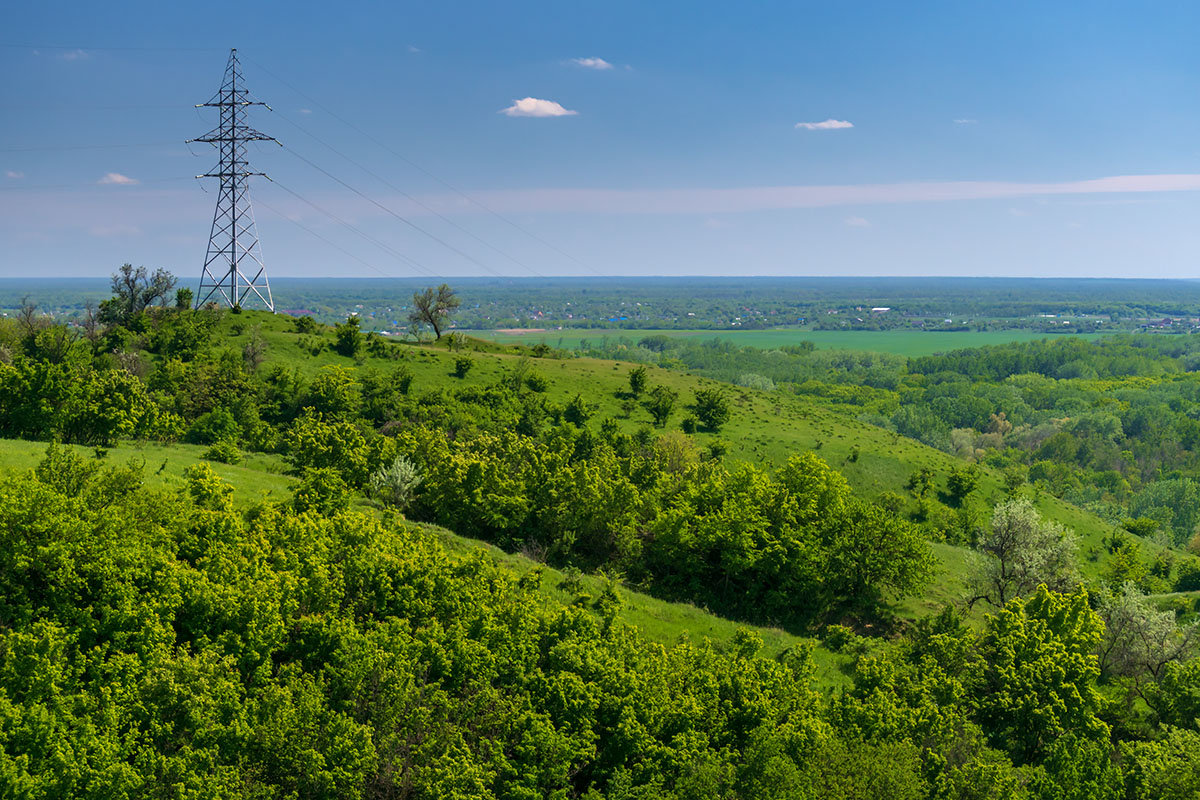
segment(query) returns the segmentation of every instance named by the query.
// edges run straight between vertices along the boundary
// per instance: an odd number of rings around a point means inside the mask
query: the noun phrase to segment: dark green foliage
[[[628,378],[629,387],[631,392],[635,398],[640,396],[645,389],[647,384],[647,371],[645,366],[639,365],[630,371]]]
[[[691,408],[701,427],[710,432],[718,432],[723,425],[730,419],[730,407],[725,392],[717,388],[696,389],[695,398]]]
[[[454,366],[454,376],[460,378],[464,379],[474,365],[474,360],[467,356],[461,356],[455,359]]]
[[[595,408],[590,404],[580,395],[576,394],[567,404],[563,411],[563,419],[576,425],[581,427],[585,425],[587,421],[595,413]]]
[[[304,335],[310,335],[315,333],[317,329],[317,325],[312,317],[307,315],[302,315],[295,318],[293,322],[293,328],[295,332]]]
[[[358,358],[362,352],[364,344],[364,337],[360,329],[360,319],[353,315],[347,318],[345,322],[335,327],[335,339],[334,350],[340,355],[350,358]]]
[[[657,427],[665,427],[670,416],[674,409],[678,396],[676,392],[664,386],[659,385],[654,387],[649,393],[643,404],[652,417]]]

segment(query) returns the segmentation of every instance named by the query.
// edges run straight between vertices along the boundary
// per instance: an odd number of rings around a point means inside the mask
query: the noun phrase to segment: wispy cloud
[[[299,110],[299,114],[310,115],[313,113],[311,109],[307,108],[300,108]]]
[[[5,177],[9,179],[21,179],[25,177],[25,175],[23,172],[12,170],[5,170]]]
[[[504,212],[651,214],[673,213],[706,215],[780,209],[939,202],[1077,195],[1110,195],[1161,192],[1200,191],[1200,174],[1153,174],[1106,177],[1088,180],[1045,183],[982,181],[941,181],[881,184],[662,189],[541,189],[475,192],[487,205]],[[429,201],[447,209],[457,208],[456,200],[450,196]]]
[[[795,129],[814,130],[831,130],[853,128],[853,123],[843,120],[838,120],[830,118],[820,122],[799,122],[795,124]]]
[[[595,70],[610,70],[614,68],[612,64],[601,58],[595,57],[589,58],[571,58],[569,63],[585,68]]]
[[[549,100],[526,97],[526,98],[514,101],[513,105],[503,109],[499,112],[511,117],[555,117],[577,115],[577,111],[567,109],[558,103]]]
[[[122,174],[113,172],[108,172],[97,183],[101,185],[135,185],[139,183],[138,180]]]
[[[419,54],[424,51],[420,48],[411,44],[407,46],[407,51],[411,54]]]
[[[91,235],[102,238],[108,238],[124,236],[133,236],[140,235],[142,232],[140,228],[136,226],[127,224],[115,224],[111,225],[94,225],[89,227],[88,231]]]
[[[978,124],[978,120],[971,118],[958,118],[953,120],[954,123],[958,125],[971,125]]]
[[[90,54],[84,50],[79,49],[65,51],[59,54],[59,58],[63,60],[70,61],[86,60],[86,59],[90,58]]]
[[[849,227],[861,227],[859,228],[871,227],[871,222],[865,218],[860,216],[851,216],[844,219],[844,224]]]

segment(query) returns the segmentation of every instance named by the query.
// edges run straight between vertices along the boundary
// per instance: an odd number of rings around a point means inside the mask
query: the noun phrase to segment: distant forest
[[[452,281],[463,303],[455,324],[465,330],[516,328],[707,329],[755,329],[800,325],[822,329],[869,330],[905,329],[948,330],[1023,329],[1066,332],[1134,329],[1145,325],[1191,331],[1200,319],[1200,282],[1175,280],[944,278],[728,278],[706,277],[679,278],[589,277],[533,279],[471,278]],[[334,324],[352,313],[363,319],[365,329],[405,332],[408,301],[420,280],[277,278],[272,283],[277,309]],[[87,302],[97,303],[108,295],[105,282],[91,279],[22,279],[0,280],[0,314],[14,314],[25,297],[31,297],[42,311],[67,319],[84,315]]]

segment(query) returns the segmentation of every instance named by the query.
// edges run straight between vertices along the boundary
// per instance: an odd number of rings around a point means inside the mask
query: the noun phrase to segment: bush
[[[420,484],[421,478],[416,467],[403,456],[398,456],[390,465],[379,469],[371,475],[368,485],[368,494],[383,505],[403,510],[410,504],[414,496],[416,487]]]
[[[216,461],[227,464],[235,464],[241,462],[241,455],[239,450],[234,442],[227,440],[222,440],[214,443],[202,454],[202,458],[212,461]]]
[[[549,384],[548,379],[540,373],[536,372],[530,372],[525,379],[525,383],[528,389],[534,392],[541,393],[547,391]]]
[[[455,359],[454,377],[465,378],[473,366],[474,362],[470,357],[463,356]]]
[[[241,434],[240,426],[230,411],[219,407],[197,418],[189,428],[185,436],[185,441],[195,444],[212,445],[222,441],[237,442]]]

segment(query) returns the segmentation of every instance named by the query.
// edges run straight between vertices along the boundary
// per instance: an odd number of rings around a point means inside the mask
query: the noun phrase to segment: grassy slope
[[[708,385],[726,388],[733,400],[733,415],[718,437],[730,443],[729,457],[761,464],[780,464],[790,456],[810,449],[842,472],[858,494],[871,499],[889,490],[907,497],[905,486],[910,475],[923,465],[932,468],[942,489],[951,469],[962,464],[959,459],[915,441],[862,422],[846,413],[800,397],[730,386],[706,378],[650,366],[649,384],[663,384],[679,392],[680,404],[668,427],[676,429],[695,390]],[[631,432],[650,423],[649,413],[639,407],[629,418],[622,417],[620,394],[628,388],[628,373],[635,365],[625,362],[577,358],[529,358],[527,348],[471,339],[462,353],[449,353],[444,342],[419,346],[391,341],[389,348],[401,354],[401,361],[367,356],[361,366],[388,369],[402,362],[414,375],[414,389],[489,384],[522,361],[549,379],[548,395],[559,402],[579,394],[597,407],[596,420],[613,417],[623,430]],[[289,318],[251,312],[239,317],[228,315],[222,326],[240,325],[247,330],[257,323],[269,344],[267,364],[280,363],[312,375],[328,363],[354,369],[354,361],[325,350],[315,356],[301,349]],[[1042,513],[1079,534],[1081,554],[1092,553],[1096,558],[1081,558],[1080,567],[1085,577],[1097,577],[1109,559],[1101,540],[1114,528],[1092,514],[1051,496],[1043,496],[1036,501]],[[962,578],[970,555],[960,547],[938,544],[934,549],[942,568],[924,596],[906,602],[900,612],[919,615],[962,595]],[[990,506],[1005,497],[1000,474],[984,469],[978,496]],[[475,363],[465,379],[452,377],[454,359],[466,353]],[[717,437],[702,433],[695,437],[702,446]],[[1148,559],[1155,555],[1154,547],[1147,542],[1141,550]],[[248,333],[229,339],[238,348]],[[332,333],[324,332],[325,341],[332,341]]]
[[[909,475],[920,466],[931,466],[943,487],[950,469],[960,463],[956,458],[802,398],[732,387],[688,374],[649,367],[650,384],[664,384],[679,392],[683,404],[702,386],[725,386],[734,398],[734,414],[719,436],[730,443],[729,457],[764,464],[780,464],[790,455],[811,449],[844,473],[857,492],[869,498],[890,490],[902,494]],[[754,628],[764,639],[764,653],[775,654],[804,640],[779,629],[744,626],[686,604],[668,603],[636,592],[624,591],[622,618],[653,640],[669,645],[684,636],[727,644],[740,626]],[[527,357],[525,349],[479,341],[466,348],[475,365],[463,380],[451,376],[456,355],[441,345],[414,346],[397,343],[388,345],[401,359],[366,357],[360,366],[388,369],[402,363],[413,372],[416,392],[436,386],[483,385],[494,381]],[[588,359],[528,359],[529,365],[549,378],[549,395],[558,402],[579,394],[598,407],[596,418],[612,417],[628,432],[650,423],[649,415],[639,407],[628,419],[622,417],[618,393],[625,391],[632,364]],[[326,350],[315,356],[302,349],[289,318],[251,312],[226,316],[221,326],[229,344],[240,349],[252,326],[258,326],[269,345],[266,368],[275,363],[312,375],[329,363],[353,369],[356,363]],[[290,480],[279,457],[253,454],[237,465],[211,464],[218,473],[237,487],[237,501],[244,504],[287,497]],[[202,460],[203,446],[129,443],[109,450],[108,460],[144,459],[150,485],[181,486],[183,469]],[[899,605],[900,616],[918,617],[960,598],[969,554],[965,549],[935,542],[933,549],[940,565],[937,577],[924,593]],[[461,554],[481,549],[519,573],[545,568],[542,590],[548,604],[570,603],[574,598],[559,587],[563,575],[526,558],[438,528],[450,551]],[[1037,502],[1043,513],[1081,534],[1082,553],[1096,546],[1110,527],[1097,517],[1053,498],[1045,497]],[[29,469],[38,462],[45,444],[0,439],[0,469]],[[841,669],[849,659],[818,648],[815,652],[822,685],[832,686],[845,681]],[[999,475],[985,471],[980,492],[985,502],[994,503],[1003,493]],[[1104,565],[1104,555],[1097,561],[1080,560],[1085,575],[1096,575]],[[585,591],[597,596],[603,581],[584,576]],[[684,411],[680,408],[669,426],[676,429]],[[700,433],[697,438],[702,446],[715,437]],[[853,448],[860,454],[850,461]]]
[[[637,341],[645,336],[664,335],[683,338],[720,339],[737,345],[771,349],[808,341],[820,349],[859,350],[892,353],[907,356],[921,356],[958,349],[1017,342],[1022,342],[1067,335],[1091,339],[1105,334],[1049,334],[1026,330],[956,331],[888,330],[884,331],[812,330],[800,327],[783,327],[763,330],[685,330],[587,329],[551,330],[518,334],[489,331],[468,331],[467,334],[504,344],[522,344],[528,346],[544,343],[554,347],[577,348],[581,339],[589,340],[594,346],[606,338],[613,342],[622,339]]]

